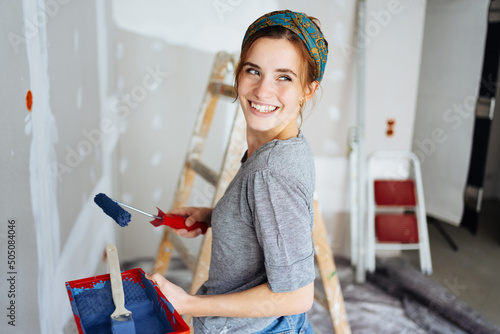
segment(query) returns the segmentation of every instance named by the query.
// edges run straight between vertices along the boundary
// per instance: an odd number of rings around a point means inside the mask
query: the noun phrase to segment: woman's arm
[[[244,291],[233,293],[217,295],[191,295],[187,293],[181,288],[165,279],[162,275],[156,273],[145,277],[156,283],[162,292],[173,305],[176,310],[181,314],[188,314],[197,317],[211,316],[234,317],[245,317],[249,318],[278,316],[298,314],[308,311],[312,307],[314,296],[314,282],[307,285],[292,292],[280,293],[273,293],[265,283],[250,289]]]

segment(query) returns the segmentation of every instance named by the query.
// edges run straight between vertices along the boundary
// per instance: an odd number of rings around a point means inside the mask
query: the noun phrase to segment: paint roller
[[[122,278],[116,246],[113,243],[106,246],[106,251],[110,276],[111,288],[113,301],[115,305],[115,311],[110,315],[112,334],[134,334],[136,333],[134,321],[132,316],[132,312],[125,308],[125,296],[123,288]]]
[[[121,202],[113,199],[102,193],[100,193],[95,196],[94,201],[105,213],[116,221],[119,225],[123,227],[127,226],[131,219],[131,214],[121,207],[122,206],[133,210],[154,219],[150,223],[156,227],[164,225],[177,229],[185,229],[189,231],[200,228],[203,234],[205,234],[208,228],[208,224],[201,222],[196,222],[191,226],[186,226],[185,222],[186,217],[178,215],[166,214],[157,207],[158,213],[156,216]]]

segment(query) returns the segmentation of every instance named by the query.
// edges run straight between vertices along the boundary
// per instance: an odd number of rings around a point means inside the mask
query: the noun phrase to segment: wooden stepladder
[[[327,239],[327,232],[322,215],[320,210],[318,201],[314,200],[314,209],[315,219],[312,235],[316,260],[320,274],[324,290],[324,295],[316,289],[315,294],[315,300],[328,310],[336,334],[351,333],[346,311],[344,306],[344,302],[339,279],[330,246]]]
[[[222,164],[218,173],[207,166],[201,161],[202,154],[219,98],[227,98],[227,101],[234,101],[236,94],[233,86],[224,82],[232,79],[232,72],[236,65],[236,56],[220,51],[216,56],[209,81],[190,142],[184,166],[180,176],[172,208],[178,208],[187,205],[196,175],[200,176],[213,186],[215,190],[212,200],[213,207],[222,196],[240,167],[240,161],[246,147],[246,131],[244,117],[239,104],[236,103],[234,119]],[[316,299],[328,310],[336,333],[351,333],[345,310],[342,294],[331,251],[326,238],[326,231],[323,220],[316,201],[315,202],[315,224],[313,235],[316,257],[325,292],[324,297],[315,294]],[[152,270],[165,275],[170,261],[174,247],[180,257],[193,274],[190,291],[193,295],[208,278],[208,274],[211,255],[212,234],[210,228],[204,236],[197,256],[193,254],[185,244],[182,239],[165,227],[164,232]],[[191,317],[184,317],[187,323],[191,322]]]

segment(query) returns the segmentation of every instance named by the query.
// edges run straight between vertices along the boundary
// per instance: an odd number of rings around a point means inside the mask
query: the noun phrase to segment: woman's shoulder
[[[268,169],[278,171],[291,168],[295,166],[302,168],[314,167],[314,157],[310,146],[305,137],[301,133],[299,136],[284,140],[274,140],[263,145],[248,159],[244,159],[244,163],[250,172],[251,171]]]
[[[270,177],[274,175],[287,178],[297,178],[304,182],[308,183],[314,180],[314,175],[315,171],[313,154],[310,146],[304,136],[301,135],[287,140],[275,140],[265,145],[260,152],[256,152],[254,162],[252,168],[252,172],[264,172]]]
[[[297,165],[302,166],[312,164],[314,159],[310,145],[304,136],[300,135],[297,137],[291,138],[287,140],[276,140],[270,149],[268,155],[268,164],[270,168],[274,166],[280,168],[292,167]]]
[[[279,184],[283,183],[289,186],[300,188],[304,194],[311,197],[314,190],[315,180],[315,173],[314,158],[311,149],[306,139],[301,136],[287,140],[275,140],[266,144],[260,148],[245,161],[239,173],[238,179],[245,183],[247,182],[252,184],[257,181],[261,183]]]

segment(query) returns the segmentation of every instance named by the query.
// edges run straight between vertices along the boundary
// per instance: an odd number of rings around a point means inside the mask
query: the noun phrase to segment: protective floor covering
[[[392,258],[377,261],[376,272],[368,276],[365,284],[356,284],[354,278],[354,271],[347,259],[335,258],[335,262],[340,281],[350,326],[352,334],[423,334],[427,333],[438,334],[461,334],[465,333],[482,334],[500,334],[500,329],[488,322],[480,315],[466,304],[455,297],[452,292],[435,283],[401,258]],[[334,332],[329,314],[322,306],[315,302],[308,315],[316,334],[328,334]],[[173,257],[167,275],[168,279],[188,290],[192,275],[179,258]],[[124,270],[138,267],[147,268],[151,266],[152,260],[143,260],[138,262],[124,264]],[[65,327],[64,334],[70,334],[77,333],[73,318]],[[322,291],[321,280],[317,279],[316,286]]]
[[[341,285],[348,318],[352,333],[356,334],[365,333],[440,333],[444,334],[481,333],[500,333],[500,329],[488,322],[466,304],[455,297],[450,291],[435,283],[401,258],[391,258],[377,261],[376,272],[367,276],[366,284],[354,284],[354,272],[348,260],[336,257],[335,261]],[[315,303],[308,315],[316,332],[325,334],[334,332],[328,313],[323,307]],[[321,280],[315,282],[321,289]]]

